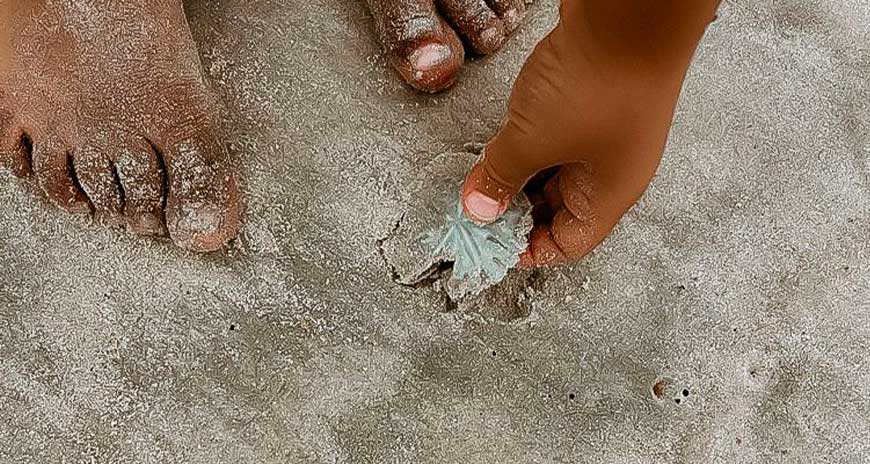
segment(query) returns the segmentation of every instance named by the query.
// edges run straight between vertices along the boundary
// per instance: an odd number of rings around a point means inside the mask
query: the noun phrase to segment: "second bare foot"
[[[475,54],[494,54],[518,27],[525,13],[525,0],[367,0],[375,21],[376,29],[389,61],[404,81],[420,91],[435,92],[446,89],[454,83],[458,72],[464,61],[466,51],[463,41]]]
[[[94,0],[12,0],[7,39],[10,44],[0,71],[0,165],[33,182],[55,204],[74,213],[91,213],[103,223],[123,226],[140,235],[167,235],[180,246],[197,252],[219,249],[237,233],[240,217],[239,195],[235,177],[228,167],[218,128],[218,104],[205,81],[180,0],[163,0],[98,2]]]

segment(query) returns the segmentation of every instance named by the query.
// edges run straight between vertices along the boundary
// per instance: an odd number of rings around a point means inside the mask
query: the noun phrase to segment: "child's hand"
[[[636,134],[647,128],[625,124],[626,115],[636,113],[633,95],[639,93],[629,84],[602,77],[601,72],[590,72],[558,51],[562,31],[558,29],[539,45],[525,65],[514,86],[507,119],[500,131],[487,145],[482,159],[474,166],[463,187],[462,198],[466,214],[475,222],[486,223],[494,221],[506,211],[514,195],[524,189],[533,205],[534,226],[527,249],[519,263],[525,267],[545,266],[579,259],[593,249],[607,234],[622,214],[637,198],[651,177],[661,151],[657,145],[646,150],[651,156],[637,154],[637,147],[650,146]],[[665,135],[668,122],[666,113],[663,118],[664,131],[654,131]],[[633,118],[647,125],[651,118]]]
[[[505,124],[487,146],[483,159],[472,169],[463,188],[462,199],[467,216],[480,223],[492,222],[505,212],[515,194],[524,189],[532,202],[535,225],[520,264],[526,267],[544,266],[580,259],[600,243],[645,191],[660,161],[685,73],[698,43],[714,13],[718,0],[650,2],[639,0],[563,2],[560,24],[536,48],[525,64],[514,85]]]
[[[525,191],[533,205],[534,228],[529,239],[529,247],[519,260],[522,267],[534,267],[552,265],[579,259],[594,248],[606,232],[598,234],[597,215],[592,206],[592,185],[587,166],[581,163],[570,163],[546,171],[535,177],[535,171],[526,172],[526,177],[534,177],[526,184],[527,178],[508,180],[500,177],[499,163],[510,163],[511,159],[503,159],[493,156],[487,156],[473,168],[466,181],[462,194],[466,214],[477,222],[485,223],[492,222],[505,212],[513,197],[525,185]]]

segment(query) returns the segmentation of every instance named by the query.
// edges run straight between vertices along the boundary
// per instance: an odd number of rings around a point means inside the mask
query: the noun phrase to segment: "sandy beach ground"
[[[762,463],[867,462],[870,458],[870,3],[866,0],[726,1],[689,74],[662,167],[646,196],[597,252],[575,266],[513,275],[505,285],[474,301],[452,303],[438,287],[409,288],[394,283],[391,269],[402,252],[388,246],[397,224],[414,218],[407,199],[418,194],[411,182],[432,158],[487,139],[498,127],[513,78],[530,50],[556,20],[556,1],[538,0],[518,35],[497,56],[468,64],[456,89],[437,96],[420,95],[398,84],[379,53],[362,0],[281,1],[201,0],[187,6],[206,71],[226,102],[227,146],[241,167],[248,210],[242,235],[227,252],[197,257],[160,242],[137,239],[45,207],[7,174],[0,174],[0,463],[228,462],[305,463]]]

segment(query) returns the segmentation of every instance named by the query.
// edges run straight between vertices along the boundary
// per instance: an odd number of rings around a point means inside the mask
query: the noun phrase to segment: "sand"
[[[453,92],[431,97],[406,89],[385,69],[362,2],[323,0],[299,2],[221,0],[193,2],[188,8],[205,67],[227,104],[228,145],[243,167],[248,217],[240,239],[229,251],[202,258],[163,243],[136,239],[45,207],[5,173],[0,181],[0,462],[272,462],[315,463],[674,462],[679,463],[862,462],[870,458],[870,52],[870,4],[866,1],[726,1],[689,74],[661,171],[641,202],[592,256],[575,266],[512,275],[509,287],[467,305],[452,304],[438,288],[397,286],[378,247],[396,226],[419,166],[438,153],[460,151],[465,143],[486,140],[498,126],[513,77],[527,52],[555,21],[555,1],[539,0],[521,31],[504,52],[469,64]]]

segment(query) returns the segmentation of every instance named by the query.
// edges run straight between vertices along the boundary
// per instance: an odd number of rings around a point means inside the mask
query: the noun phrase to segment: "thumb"
[[[466,179],[462,190],[461,199],[466,215],[475,222],[484,224],[493,222],[507,210],[513,198],[523,187],[529,178],[536,174],[537,168],[525,167],[521,161],[496,149],[497,145],[491,143],[487,147],[480,159],[474,166]]]

